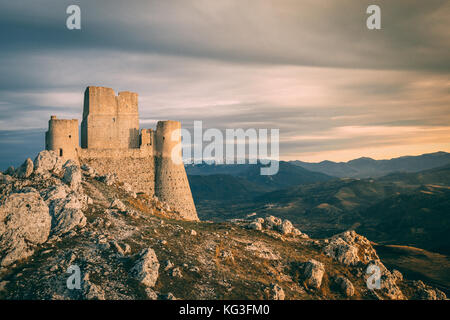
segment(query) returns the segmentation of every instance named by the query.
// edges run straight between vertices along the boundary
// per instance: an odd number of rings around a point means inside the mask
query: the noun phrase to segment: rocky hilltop
[[[251,217],[220,223],[183,220],[178,212],[158,198],[135,192],[131,186],[118,180],[114,175],[100,175],[87,165],[80,166],[71,160],[65,162],[52,151],[41,151],[34,161],[27,159],[19,169],[10,168],[0,176],[0,299],[331,299],[447,299],[444,293],[422,282],[404,279],[399,271],[386,269],[369,240],[353,231],[347,231],[326,239],[312,239],[295,227],[290,221],[271,216],[256,219]],[[80,285],[69,288],[68,281],[73,269],[80,269]],[[380,271],[379,287],[369,287],[375,269]]]

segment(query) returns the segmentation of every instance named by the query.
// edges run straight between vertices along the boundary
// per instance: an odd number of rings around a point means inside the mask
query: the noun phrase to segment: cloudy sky
[[[363,156],[369,156],[378,159],[440,151],[450,151],[450,2],[434,0],[335,0],[259,0],[121,1],[111,0],[81,1],[72,0],[1,1],[0,9],[0,168],[20,162],[27,156],[33,157],[44,145],[44,132],[50,115],[81,119],[83,92],[87,85],[111,86],[116,92],[126,90],[138,92],[142,127],[154,127],[157,120],[173,119],[182,121],[183,126],[189,128],[195,120],[203,120],[203,127],[224,128],[280,128],[280,158],[287,160],[319,161],[324,160],[344,161]],[[70,31],[66,27],[66,7],[76,3],[81,7],[82,29]],[[382,30],[366,29],[366,9],[370,3],[381,6]]]

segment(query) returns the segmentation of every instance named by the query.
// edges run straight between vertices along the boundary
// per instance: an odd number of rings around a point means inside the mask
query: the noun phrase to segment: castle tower
[[[102,87],[88,86],[85,91],[83,114],[83,118],[81,126],[81,147],[92,149],[118,149],[139,148],[139,127],[138,104],[138,97],[137,93],[125,91],[120,93],[116,96],[114,90],[110,88]]]
[[[70,159],[78,162],[78,150],[79,140],[78,119],[67,120],[69,119],[57,119],[57,116],[52,115],[49,121],[49,128],[45,135],[46,139],[46,150],[52,150],[56,152],[59,156],[67,160]]]
[[[168,203],[172,209],[178,211],[182,218],[189,220],[198,220],[196,209],[193,200],[191,191],[182,159],[181,146],[181,123],[177,121],[158,121],[155,136],[155,194],[159,199]]]

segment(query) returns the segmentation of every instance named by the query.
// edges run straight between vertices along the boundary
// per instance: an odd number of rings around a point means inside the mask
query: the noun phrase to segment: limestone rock
[[[156,300],[158,299],[158,295],[155,291],[150,288],[146,288],[145,291],[146,294],[148,299],[151,300]]]
[[[111,241],[111,246],[113,246],[119,255],[124,256],[131,252],[131,247],[127,244],[120,245],[117,241],[113,240],[115,241]]]
[[[325,247],[324,251],[326,255],[333,258],[342,263],[346,265],[356,265],[360,260],[358,256],[358,249],[356,246],[349,244],[340,238],[335,238]]]
[[[335,283],[340,292],[342,292],[346,297],[350,297],[354,295],[355,294],[355,290],[353,285],[350,280],[342,276],[337,276],[334,280]]]
[[[50,232],[51,220],[48,207],[36,191],[30,188],[29,192],[15,193],[9,195],[0,206],[0,260],[2,266],[7,266],[17,261],[25,258],[31,255],[34,251],[32,246],[36,244],[41,244],[47,240]]]
[[[117,175],[113,173],[109,173],[105,175],[100,177],[99,180],[103,182],[107,185],[110,186],[116,182],[117,180]]]
[[[379,294],[377,295],[381,298],[383,297],[379,295],[380,294],[391,300],[402,300],[405,298],[402,291],[400,289],[397,284],[398,281],[401,281],[397,273],[394,274],[389,271],[379,259],[377,260],[373,260],[369,262],[364,279],[368,285],[372,280],[372,285],[376,283],[376,279],[379,275],[379,287],[374,286],[373,291]],[[379,272],[378,273],[374,267],[378,267]]]
[[[290,221],[286,219],[282,222],[282,223],[280,227],[280,232],[285,235],[290,234],[291,234],[294,228],[294,227]]]
[[[258,223],[260,224],[263,224],[265,220],[263,219],[265,218],[259,218],[261,217],[257,218],[253,221]]]
[[[116,209],[122,211],[126,211],[126,206],[118,199],[116,199],[111,203],[110,208],[112,209]]]
[[[33,172],[34,164],[33,166],[33,161],[29,158],[27,158],[25,162],[18,168],[16,173],[18,178],[28,178]]]
[[[278,230],[282,223],[282,220],[279,218],[273,216],[269,216],[265,218],[265,224],[267,229]]]
[[[82,176],[80,168],[76,163],[70,160],[69,159],[64,166],[64,172],[63,181],[68,184],[71,188],[71,189],[76,190],[78,189],[80,185],[82,180]]]
[[[164,269],[165,271],[169,270],[174,267],[174,265],[170,260],[166,260]]]
[[[158,279],[159,273],[159,269],[160,265],[155,252],[152,248],[148,248],[141,251],[139,259],[133,268],[132,273],[136,279],[144,285],[148,287],[153,287]]]
[[[64,234],[72,230],[76,227],[82,227],[86,225],[86,218],[82,211],[82,204],[81,202],[74,193],[69,193],[66,197],[62,197],[64,191],[61,191],[61,187],[55,189],[48,199],[52,199],[49,205],[50,213],[52,217],[52,234],[57,235]]]
[[[0,173],[0,184],[9,184],[15,181],[15,179],[9,175],[4,174]]]
[[[248,228],[254,230],[258,230],[258,231],[262,230],[262,224],[258,222],[254,221],[252,222],[248,225]]]
[[[58,173],[62,171],[63,160],[55,153],[57,152],[46,150],[42,150],[37,156],[34,161],[34,169],[36,174],[42,175],[48,172],[54,171],[52,172]]]
[[[171,274],[172,277],[181,278],[183,277],[181,269],[178,267],[174,268],[173,267]]]
[[[421,281],[420,280],[418,281],[413,281],[413,285],[415,290],[415,294],[414,298],[416,299],[423,300],[446,300],[447,298],[445,293],[435,288],[433,288],[425,284]]]
[[[270,293],[270,298],[273,300],[284,300],[285,298],[285,294],[283,288],[277,284],[271,284],[270,289],[269,287]]]
[[[325,268],[323,263],[320,262],[313,259],[310,259],[309,261],[305,263],[304,267],[304,271],[305,283],[308,287],[309,288],[319,289],[321,285],[323,276],[325,272]]]
[[[296,228],[293,228],[292,233],[294,236],[305,239],[308,239],[309,237],[308,235],[302,232]]]
[[[160,295],[160,298],[163,300],[177,300],[177,299],[173,294],[169,292],[168,294]]]
[[[376,252],[373,248],[368,239],[357,234],[354,230],[341,233],[334,236],[330,239],[327,245],[324,249],[325,254],[346,265],[355,265],[360,261],[364,264],[366,264],[373,260],[380,260]]]

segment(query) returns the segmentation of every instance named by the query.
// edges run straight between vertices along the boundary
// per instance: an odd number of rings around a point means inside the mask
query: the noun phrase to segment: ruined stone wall
[[[180,213],[181,217],[191,220],[198,220],[196,209],[193,200],[192,195],[181,155],[181,123],[177,121],[158,121],[155,136],[155,194],[159,199],[168,203],[172,208]]]
[[[155,195],[163,201],[167,202],[173,210],[178,211],[181,217],[190,220],[198,220],[197,214],[181,155],[181,123],[177,121],[158,121],[156,131],[144,128],[139,135],[138,98],[137,93],[127,92],[121,92],[116,96],[112,88],[96,87],[90,87],[86,88],[84,100],[83,119],[81,125],[81,148],[79,147],[78,120],[60,120],[53,116],[49,122],[49,130],[46,134],[46,149],[55,151],[66,159],[71,159],[90,166],[96,170],[98,174],[103,175],[115,173],[120,181],[128,183],[132,186],[135,192],[143,192],[151,196]]]
[[[57,119],[56,116],[51,116],[51,119],[49,121],[49,128],[46,134],[46,150],[51,150],[55,151],[58,155],[66,160],[72,160],[77,161],[77,151],[79,148],[79,139],[78,120],[76,119],[68,120],[70,119]]]
[[[120,181],[128,183],[132,186],[135,192],[143,192],[151,196],[154,196],[155,184],[155,164],[152,149],[146,148],[140,149],[81,149],[79,153],[80,163],[87,164],[96,170],[99,174],[104,175],[110,173],[115,173]]]
[[[84,101],[83,118],[81,126],[81,148],[107,149],[118,148],[139,148],[139,127],[138,104],[138,94],[130,92],[121,92],[116,96],[112,88],[96,87],[91,86],[86,89]]]

